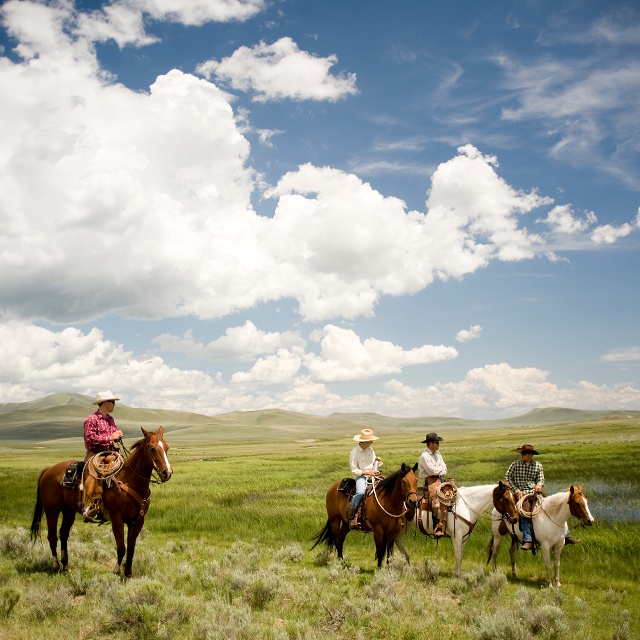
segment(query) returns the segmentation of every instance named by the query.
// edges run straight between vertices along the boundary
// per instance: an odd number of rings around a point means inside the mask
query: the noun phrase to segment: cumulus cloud
[[[244,361],[253,359],[257,355],[273,353],[282,347],[286,348],[299,346],[304,347],[305,343],[298,332],[288,331],[282,333],[274,332],[265,332],[257,328],[254,323],[248,320],[241,327],[231,327],[226,330],[224,335],[206,344],[196,340],[191,330],[186,331],[182,337],[169,334],[162,334],[152,340],[165,352],[179,352],[196,359],[215,360],[229,360]]]
[[[630,223],[625,223],[619,226],[608,224],[597,227],[590,236],[595,244],[612,244],[621,238],[629,236],[634,230],[634,226]]]
[[[228,83],[233,89],[255,92],[254,100],[258,102],[287,99],[300,100],[324,100],[335,101],[350,95],[357,93],[356,77],[353,73],[334,75],[330,73],[331,67],[337,63],[335,54],[324,59],[300,50],[297,44],[290,37],[284,37],[271,44],[261,42],[253,47],[241,46],[230,56],[219,61],[209,60],[197,66],[197,72],[209,79],[215,76],[218,80]]]
[[[538,222],[545,223],[556,233],[569,235],[579,233],[587,230],[593,224],[598,221],[594,212],[586,212],[584,219],[577,218],[574,213],[571,206],[567,205],[559,205],[552,208],[544,219],[538,219]]]
[[[480,325],[472,325],[469,329],[463,330],[458,331],[455,338],[459,343],[465,343],[479,338],[482,328]]]
[[[454,347],[426,345],[406,350],[390,342],[369,338],[362,341],[354,331],[328,324],[317,336],[320,341],[321,350],[319,355],[309,354],[305,355],[305,363],[313,380],[324,382],[355,380],[362,380],[393,373],[398,373],[405,367],[414,365],[439,362],[454,359],[458,354]]]
[[[539,196],[534,190],[528,193],[520,192],[512,188],[496,173],[497,159],[493,156],[484,155],[470,144],[458,149],[459,155],[453,159],[438,166],[433,176],[427,204],[428,212],[424,222],[426,247],[434,269],[441,277],[460,277],[487,265],[491,259],[517,261],[533,257],[542,241],[540,237],[519,226],[518,215],[525,213],[552,202],[550,198]]]

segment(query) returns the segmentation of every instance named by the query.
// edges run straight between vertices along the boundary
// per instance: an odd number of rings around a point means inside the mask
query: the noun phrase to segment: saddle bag
[[[347,495],[351,494],[355,489],[356,482],[354,478],[349,477],[342,479],[338,487],[338,491]]]
[[[63,477],[61,481],[61,485],[68,488],[77,488],[80,484],[82,480],[82,476],[84,465],[84,461],[78,461],[70,464],[66,469]]]

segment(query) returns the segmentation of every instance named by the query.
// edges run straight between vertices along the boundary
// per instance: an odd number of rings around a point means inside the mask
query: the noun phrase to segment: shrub
[[[304,557],[304,553],[300,545],[295,544],[284,547],[282,547],[275,553],[274,558],[277,561],[288,561],[297,562],[301,561]]]
[[[479,640],[524,640],[530,636],[522,622],[502,612],[499,612],[493,615],[483,615],[477,622],[474,631],[475,637]]]
[[[0,618],[7,618],[20,600],[20,593],[16,590],[10,587],[7,587],[0,589]]]
[[[420,579],[429,584],[433,584],[437,582],[440,575],[439,565],[429,558],[425,558],[422,567],[418,571],[418,575]]]

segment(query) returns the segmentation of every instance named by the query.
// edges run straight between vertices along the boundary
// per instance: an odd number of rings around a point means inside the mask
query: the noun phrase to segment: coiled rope
[[[91,458],[88,467],[88,473],[98,480],[102,480],[115,476],[120,470],[124,464],[124,459],[120,453],[116,451],[104,451],[98,453]]]
[[[537,494],[533,493],[528,493],[530,494],[523,495],[516,505],[519,515],[525,518],[530,519],[534,518],[541,513],[542,509],[542,502],[540,499],[536,499]],[[529,498],[533,499],[532,500],[532,508],[530,512],[526,510],[523,505],[524,501]]]
[[[447,507],[453,506],[457,501],[457,495],[458,489],[455,483],[451,481],[447,481],[439,485],[436,491],[437,498],[441,503]]]

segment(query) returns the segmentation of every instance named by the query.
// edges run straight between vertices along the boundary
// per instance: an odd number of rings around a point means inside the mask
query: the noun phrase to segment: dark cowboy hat
[[[534,455],[539,455],[537,451],[534,449],[532,445],[528,444],[523,444],[522,447],[518,447],[515,451],[519,452],[520,453],[530,453]]]
[[[440,437],[434,432],[432,432],[427,434],[425,440],[422,441],[422,443],[437,442],[441,441],[444,439]]]

